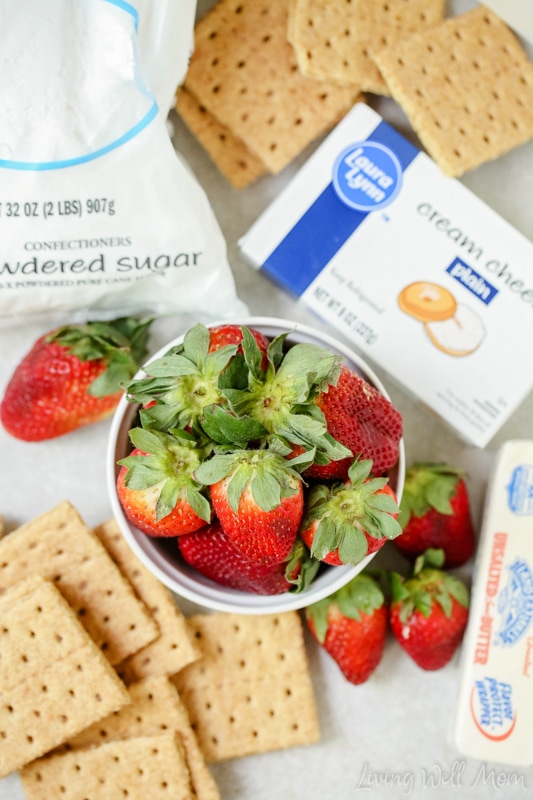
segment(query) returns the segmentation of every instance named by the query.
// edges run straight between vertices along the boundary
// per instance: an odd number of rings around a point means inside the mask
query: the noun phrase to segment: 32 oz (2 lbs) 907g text
[[[113,216],[115,212],[115,201],[104,197],[98,198],[87,198],[84,202],[78,199],[55,201],[45,201],[41,203],[32,201],[18,202],[0,202],[0,218],[36,218],[41,217],[45,219],[60,217],[68,217],[73,216],[80,217],[85,214],[92,215],[104,215]]]

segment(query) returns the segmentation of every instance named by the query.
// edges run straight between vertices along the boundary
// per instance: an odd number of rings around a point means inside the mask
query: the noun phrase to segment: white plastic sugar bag
[[[103,315],[150,309],[158,313],[186,313],[228,317],[246,310],[238,298],[226,254],[226,244],[203,189],[172,147],[165,122],[175,89],[184,76],[192,47],[195,1],[187,0],[0,0],[0,322],[19,317],[82,309]]]

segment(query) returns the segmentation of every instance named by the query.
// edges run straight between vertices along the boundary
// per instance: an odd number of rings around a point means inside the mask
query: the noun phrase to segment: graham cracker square
[[[117,800],[124,798],[128,800],[193,800],[187,768],[175,737],[169,734],[152,737],[142,737],[114,742],[93,748],[52,755],[31,764],[22,771],[21,778],[27,800]]]
[[[95,721],[117,710],[130,701],[127,691],[107,660],[91,639],[63,597],[53,584],[35,575],[15,587],[0,598],[0,778],[7,775],[61,744]]]
[[[384,2],[370,2],[362,0],[293,0],[290,10],[289,39],[295,48],[299,65],[303,74],[316,79],[335,81],[345,85],[355,85],[362,90],[378,94],[389,94],[387,85],[372,56],[374,50],[387,47],[403,36],[439,23],[444,16],[444,0],[388,0]]]
[[[185,759],[189,770],[192,788],[197,800],[219,800],[220,794],[200,749],[186,710],[173,683],[166,677],[156,677],[142,680],[128,687],[131,702],[115,713],[95,723],[69,742],[69,748],[74,749],[95,746],[107,742],[139,737],[158,735],[169,731],[178,734],[183,746]]]
[[[114,518],[94,528],[95,534],[122,573],[132,586],[135,592],[152,616],[157,626],[158,637],[116,666],[118,674],[127,684],[149,676],[174,674],[199,657],[200,653],[184,616],[169,590],[146,568],[129,547]]]
[[[176,111],[190,131],[203,146],[214,163],[235,189],[242,189],[250,184],[266,172],[266,168],[261,160],[248,150],[245,144],[205,108],[189,90],[184,87],[179,87],[177,94]]]
[[[207,761],[213,762],[300,745],[316,743],[320,736],[316,706],[303,637],[302,625],[297,611],[274,615],[250,615],[215,613],[208,615],[195,615],[189,619],[204,655],[201,659],[180,672],[173,680],[186,707],[201,748]]]
[[[359,94],[359,89],[315,81],[302,75],[299,69],[293,49],[287,40],[289,0],[221,0],[200,20],[195,29],[195,47],[185,79],[185,86],[218,121],[232,131],[271,173],[278,173],[314,140],[334,126],[351,107]]]
[[[0,594],[18,581],[37,573],[53,582],[78,616],[84,627],[112,664],[117,664],[156,638],[159,631],[148,610],[135,594],[130,584],[122,574],[94,533],[87,527],[74,507],[66,501],[17,529],[0,540]]]
[[[375,55],[379,67],[387,82],[392,95],[403,108],[426,150],[447,175],[457,177],[533,138],[533,65],[514,35],[498,16],[482,5],[464,14],[450,19],[431,29],[402,40]]]

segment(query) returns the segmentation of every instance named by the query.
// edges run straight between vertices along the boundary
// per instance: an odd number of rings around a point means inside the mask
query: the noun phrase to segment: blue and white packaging
[[[239,242],[243,256],[295,296],[343,335],[370,360],[406,387],[468,442],[483,448],[532,389],[533,375],[518,356],[517,349],[533,335],[533,245],[459,182],[444,175],[436,164],[364,104],[357,103]]]
[[[481,535],[477,553],[469,619],[461,656],[461,677],[453,735],[454,744],[465,755],[482,760],[519,766],[533,765],[533,440],[508,441],[499,452],[488,490]]]

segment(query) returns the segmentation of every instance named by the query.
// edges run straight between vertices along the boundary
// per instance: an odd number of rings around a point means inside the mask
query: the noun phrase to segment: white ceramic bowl
[[[174,539],[153,538],[146,535],[130,523],[124,514],[116,493],[116,481],[119,469],[117,461],[127,455],[131,447],[128,435],[138,411],[138,405],[129,403],[124,396],[119,403],[112,421],[107,457],[107,477],[109,494],[113,513],[126,540],[133,551],[148,569],[175,594],[206,608],[219,611],[255,614],[276,613],[303,608],[335,592],[366,567],[375,554],[368,556],[356,566],[326,566],[307,589],[300,593],[288,593],[276,595],[257,595],[221,586],[204,577],[184,562]],[[287,338],[288,343],[308,342],[315,343],[343,356],[348,367],[360,374],[384,395],[389,397],[380,380],[362,359],[343,343],[323,333],[301,324],[281,319],[264,317],[251,317],[231,321],[231,323],[256,328],[271,338],[285,331],[292,331]],[[390,484],[400,501],[403,489],[405,469],[404,444],[401,440],[398,463],[389,474]],[[181,343],[183,337],[179,337],[162,347],[149,361],[162,357],[171,347]],[[207,325],[211,327],[229,323],[228,319]],[[136,377],[145,376],[142,369]]]

